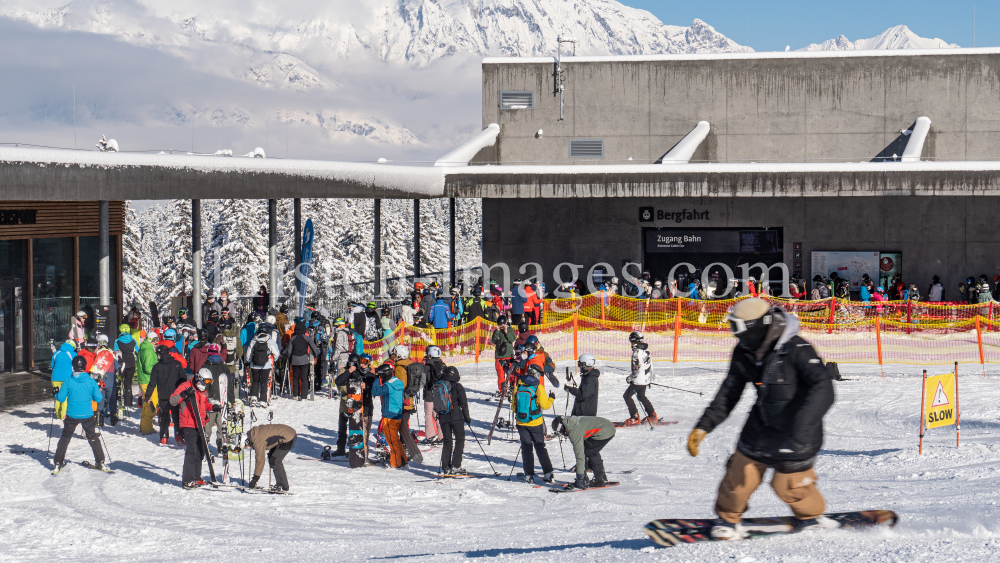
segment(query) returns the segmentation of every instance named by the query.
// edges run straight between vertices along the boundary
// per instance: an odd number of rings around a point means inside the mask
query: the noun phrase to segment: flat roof
[[[888,57],[937,56],[994,55],[1000,54],[1000,48],[996,47],[980,48],[901,49],[887,50],[806,51],[733,53],[696,53],[645,55],[570,56],[562,56],[562,63],[634,62],[655,62],[717,60],[803,59],[849,58],[862,57],[875,58]],[[482,64],[525,64],[552,63],[556,58],[554,54],[550,57],[487,57],[483,59]]]

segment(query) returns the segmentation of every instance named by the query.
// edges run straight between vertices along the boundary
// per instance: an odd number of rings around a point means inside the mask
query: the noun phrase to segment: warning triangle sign
[[[935,393],[933,401],[931,405],[932,408],[937,407],[946,406],[950,404],[947,396],[944,390],[941,382],[939,381],[936,393]]]

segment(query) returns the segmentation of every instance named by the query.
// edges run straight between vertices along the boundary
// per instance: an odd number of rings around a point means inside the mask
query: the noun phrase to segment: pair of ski
[[[645,527],[645,531],[652,541],[663,547],[671,547],[684,543],[692,543],[715,541],[710,535],[711,529],[715,523],[715,519],[661,519],[649,522]],[[856,529],[883,526],[893,527],[899,519],[896,513],[889,510],[863,511],[828,514],[824,516],[837,523],[839,529]],[[778,535],[798,533],[793,516],[765,518],[743,518],[741,525],[745,533],[744,539],[754,539]]]
[[[573,493],[589,491],[597,491],[618,486],[622,483],[619,481],[609,481],[604,486],[598,487],[592,487],[582,488],[570,487],[574,483],[562,482],[554,482],[551,484],[531,484],[533,488],[546,488],[549,492],[556,493]],[[519,472],[516,476],[516,480],[523,482],[525,474]]]
[[[613,424],[615,428],[629,428],[649,425],[654,427],[659,426],[677,425],[680,421],[666,421],[659,419],[655,421],[644,420],[639,423],[628,423],[628,421],[618,422],[614,422]]]
[[[106,468],[100,468],[88,461],[83,461],[79,464],[86,468],[94,470],[103,472],[109,474],[114,474],[114,471]],[[58,475],[60,472],[68,466],[68,464],[63,466],[54,468],[51,473],[54,476]]]

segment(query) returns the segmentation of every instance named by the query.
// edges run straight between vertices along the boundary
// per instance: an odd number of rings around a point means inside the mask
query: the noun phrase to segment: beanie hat
[[[770,310],[771,306],[766,300],[759,298],[751,298],[740,302],[736,305],[731,316],[745,321],[758,319],[764,316]]]

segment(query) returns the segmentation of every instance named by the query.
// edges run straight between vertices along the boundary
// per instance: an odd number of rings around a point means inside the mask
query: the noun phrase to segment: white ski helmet
[[[79,318],[85,318],[88,316],[86,312],[81,310],[76,313],[76,317]]]
[[[210,381],[214,381],[214,376],[212,372],[207,368],[202,367],[197,374],[206,382]]]
[[[109,342],[109,338],[106,334],[100,333],[99,333],[96,338],[98,345],[107,345]]]
[[[409,358],[410,351],[407,346],[403,345],[397,345],[392,348],[390,353],[395,355],[401,359]]]
[[[596,364],[596,360],[594,356],[590,354],[580,354],[578,361],[578,367],[590,369],[594,368]]]
[[[276,325],[277,323],[276,317],[273,315],[267,315],[266,320],[266,324]]]
[[[434,345],[427,347],[426,352],[426,356],[433,358],[441,358],[441,351],[439,347]]]

